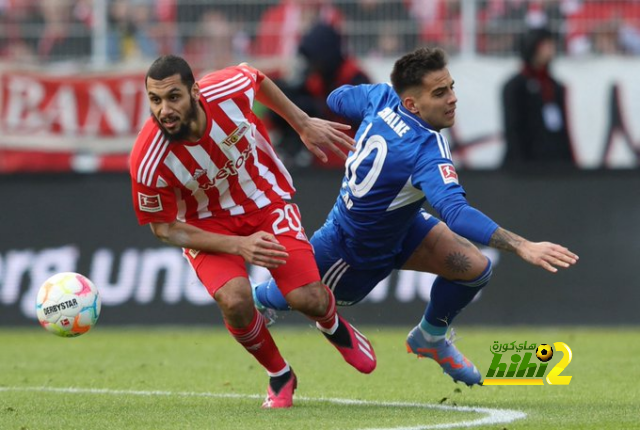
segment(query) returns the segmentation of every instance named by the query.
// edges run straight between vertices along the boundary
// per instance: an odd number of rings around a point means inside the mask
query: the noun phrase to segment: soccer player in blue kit
[[[447,330],[456,316],[488,282],[492,273],[491,263],[471,241],[516,254],[524,260],[552,272],[569,267],[577,262],[578,256],[562,246],[548,242],[532,242],[499,226],[487,216],[467,203],[464,190],[458,180],[447,141],[440,131],[454,124],[457,99],[454,90],[454,81],[448,70],[445,52],[440,49],[420,48],[400,58],[394,65],[390,84],[343,86],[329,94],[328,105],[337,114],[362,122],[356,136],[357,150],[349,155],[340,194],[324,225],[311,238],[323,282],[332,289],[339,305],[352,305],[362,300],[375,286],[396,268],[437,274],[429,303],[420,322],[407,336],[407,349],[418,356],[434,359],[456,382],[461,381],[470,386],[481,382],[480,372],[446,337]],[[254,295],[258,308],[288,309],[288,305],[272,281],[255,286]],[[426,199],[444,222],[426,212],[422,207]]]

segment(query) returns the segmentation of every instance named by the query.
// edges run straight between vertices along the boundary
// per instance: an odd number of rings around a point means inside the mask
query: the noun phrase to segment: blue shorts
[[[331,223],[327,223],[313,235],[310,241],[313,246],[317,263],[323,283],[333,291],[338,305],[349,306],[357,303],[367,296],[373,289],[395,269],[399,269],[403,266],[426,236],[440,221],[421,209],[415,216],[412,224],[403,238],[399,252],[390,256],[384,263],[377,262],[371,269],[353,268],[338,250],[345,246],[340,237],[339,227]],[[357,249],[351,249],[348,254],[357,255]]]

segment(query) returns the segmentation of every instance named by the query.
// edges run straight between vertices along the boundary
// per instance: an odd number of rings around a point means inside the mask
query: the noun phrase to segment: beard
[[[197,120],[197,116],[196,112],[197,108],[197,100],[190,96],[190,104],[189,108],[185,113],[183,118],[177,131],[172,133],[168,131],[153,113],[151,111],[151,115],[158,126],[161,130],[165,138],[166,138],[170,141],[178,141],[185,140],[189,136],[190,132],[190,123]]]

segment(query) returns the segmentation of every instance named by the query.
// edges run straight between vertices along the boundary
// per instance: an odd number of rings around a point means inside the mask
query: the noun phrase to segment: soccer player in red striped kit
[[[266,326],[264,317],[255,310],[245,262],[269,268],[291,307],[315,321],[318,328],[337,349],[348,363],[363,373],[371,373],[376,367],[375,354],[368,340],[337,314],[333,294],[321,281],[312,250],[304,231],[297,206],[288,202],[295,192],[290,175],[276,155],[264,126],[251,109],[256,99],[283,117],[298,133],[309,150],[324,161],[327,157],[321,148],[342,154],[341,148],[352,150],[353,141],[341,131],[349,126],[309,117],[287,98],[270,79],[257,70],[245,64],[210,73],[196,83],[189,64],[180,57],[168,55],[158,58],[149,68],[145,82],[152,115],[143,127],[132,150],[130,171],[134,206],[139,222],[150,225],[153,234],[166,243],[184,248],[185,256],[221,310],[228,331],[266,370],[270,378],[266,399],[262,406],[266,408],[290,407],[297,382],[296,375],[281,355]]]

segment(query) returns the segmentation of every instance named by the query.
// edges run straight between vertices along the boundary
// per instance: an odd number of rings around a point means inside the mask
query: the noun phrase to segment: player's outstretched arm
[[[308,117],[307,121],[296,131],[307,148],[323,162],[327,162],[327,157],[323,150],[330,150],[344,160],[348,157],[341,148],[343,148],[347,151],[355,151],[355,141],[343,132],[349,130],[352,126],[344,124],[313,117]]]
[[[241,256],[248,263],[268,268],[275,268],[285,263],[288,255],[284,246],[280,245],[275,236],[266,232],[258,232],[248,236],[234,236],[224,235],[208,232],[188,224],[176,221],[171,223],[150,223],[151,229],[155,236],[164,242],[175,246],[212,253],[223,253]]]
[[[539,266],[553,273],[557,272],[558,268],[567,268],[573,265],[578,261],[579,257],[568,249],[560,245],[549,242],[531,242],[516,234],[499,227],[493,234],[488,245],[494,248],[506,251],[514,252],[524,260],[534,265]]]
[[[300,136],[302,141],[309,150],[322,161],[326,163],[328,159],[324,151],[329,150],[343,159],[347,159],[344,150],[355,151],[355,141],[343,132],[349,130],[351,126],[318,118],[310,117],[289,99],[277,86],[272,80],[265,76],[256,95],[256,99],[285,119],[289,124]]]

